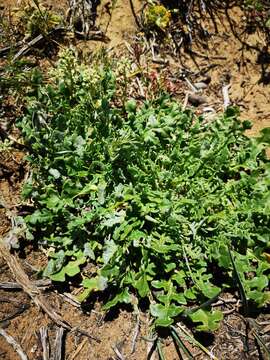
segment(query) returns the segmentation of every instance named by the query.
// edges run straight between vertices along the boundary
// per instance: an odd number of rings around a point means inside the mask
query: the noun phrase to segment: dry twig
[[[65,331],[63,327],[59,327],[57,330],[56,335],[54,347],[54,353],[53,360],[62,360],[63,356],[63,345],[64,331]]]
[[[74,352],[70,357],[69,359],[68,357],[68,360],[72,360],[76,359],[78,355],[81,351],[87,342],[88,341],[86,337],[79,345]]]
[[[12,61],[14,62],[20,58],[22,56],[29,52],[30,49],[35,46],[41,41],[48,37],[48,38],[52,35],[58,32],[68,31],[67,30],[67,29],[63,27],[56,27],[56,28],[51,30],[47,35],[40,34],[30,41],[23,46],[14,56]]]
[[[42,348],[43,352],[42,357],[43,355],[43,360],[49,360],[50,358],[50,349],[48,339],[48,328],[44,326],[40,328],[39,332]]]
[[[0,282],[0,289],[13,290],[22,290],[23,288],[19,283],[15,282]],[[37,280],[32,282],[39,288],[45,288],[50,286],[51,285],[51,281],[48,279],[40,279],[42,280]]]
[[[65,301],[74,306],[78,308],[80,308],[81,305],[71,294],[67,293],[62,293],[64,294],[59,293],[59,297],[60,295],[63,299]]]
[[[5,243],[3,238],[0,237],[0,254],[8,265],[16,281],[22,288],[30,297],[34,303],[46,313],[58,326],[63,328],[69,331],[75,331],[80,333],[96,341],[100,342],[99,339],[91,335],[87,332],[81,329],[72,326],[67,322],[49,305],[39,289],[34,283],[30,281],[27,275],[22,268],[16,256],[10,254],[9,250]]]
[[[131,354],[133,354],[135,352],[136,344],[137,339],[139,334],[140,328],[140,318],[138,313],[137,315],[137,319],[135,328],[134,333],[132,340],[131,349]]]
[[[14,349],[17,353],[21,359],[22,360],[28,360],[28,358],[26,354],[24,352],[20,345],[12,336],[8,335],[4,329],[0,328],[0,335],[2,335],[9,344],[13,346]]]
[[[112,347],[112,348],[116,355],[118,360],[125,360],[125,358],[121,353],[117,346],[116,346]]]

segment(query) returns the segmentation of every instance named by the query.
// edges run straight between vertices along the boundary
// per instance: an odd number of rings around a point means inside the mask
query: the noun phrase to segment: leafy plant
[[[32,168],[32,175],[24,187],[23,196],[32,200],[36,211],[24,218],[33,239],[49,249],[49,262],[43,274],[56,281],[64,282],[80,274],[84,290],[79,296],[80,302],[96,291],[109,290],[110,297],[104,305],[105,310],[124,302],[134,304],[134,300],[148,299],[150,312],[157,326],[170,326],[179,316],[188,317],[198,324],[198,330],[215,330],[222,317],[220,313],[202,305],[217,296],[225,288],[238,288],[235,276],[236,268],[248,300],[262,307],[269,301],[269,264],[264,254],[269,252],[270,242],[269,224],[270,216],[270,164],[266,157],[264,148],[269,142],[269,129],[264,131],[259,139],[249,139],[243,133],[250,123],[238,121],[237,109],[230,108],[214,121],[208,122],[187,110],[183,111],[178,103],[165,95],[139,106],[133,99],[119,108],[113,105],[117,84],[111,65],[92,64],[91,69],[79,63],[71,51],[65,51],[48,84],[40,83],[29,93],[27,111],[19,123],[26,141],[31,150],[28,159]]]
[[[150,4],[145,11],[146,26],[151,27],[157,28],[161,30],[165,30],[169,25],[171,18],[171,12],[168,10],[162,5],[154,4]]]
[[[25,34],[26,37],[34,37],[40,34],[48,34],[50,30],[64,22],[61,16],[46,8],[42,3],[37,0],[33,0],[33,3],[27,1],[21,8],[17,10],[16,15],[18,26],[21,27],[21,32]]]

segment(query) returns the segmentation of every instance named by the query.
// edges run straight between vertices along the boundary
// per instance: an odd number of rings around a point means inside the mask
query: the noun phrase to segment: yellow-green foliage
[[[150,5],[147,9],[145,13],[146,22],[148,26],[153,27],[157,27],[163,30],[167,28],[169,24],[171,19],[171,15],[170,11],[166,9],[163,5]]]

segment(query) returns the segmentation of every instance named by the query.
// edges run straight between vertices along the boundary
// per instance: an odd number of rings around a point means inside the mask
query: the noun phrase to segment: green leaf
[[[189,300],[195,300],[197,297],[195,291],[195,289],[186,289],[184,292],[184,296]]]
[[[131,297],[129,293],[127,288],[124,289],[124,290],[119,293],[111,300],[106,303],[103,307],[104,310],[108,310],[112,307],[116,306],[119,303],[131,303]]]
[[[90,259],[95,260],[95,254],[92,248],[90,243],[85,243],[84,246],[84,251],[83,253],[85,257],[89,257]]]
[[[269,269],[268,256],[270,241],[269,229],[270,213],[270,163],[266,156],[270,130],[265,128],[258,138],[249,139],[244,130],[251,125],[239,120],[239,108],[230,107],[221,115],[209,122],[189,110],[183,110],[179,102],[166,95],[148,97],[147,101],[124,100],[124,108],[116,104],[119,93],[124,99],[130,91],[128,82],[122,90],[122,82],[118,81],[122,68],[105,58],[90,67],[79,62],[72,50],[66,50],[59,56],[59,62],[50,74],[48,81],[43,81],[38,74],[32,74],[24,113],[18,121],[25,142],[29,148],[28,160],[31,178],[23,191],[30,203],[23,221],[16,218],[16,227],[21,237],[31,234],[32,241],[42,245],[50,260],[43,274],[57,281],[68,282],[70,276],[92,277],[83,281],[84,291],[78,296],[82,301],[94,292],[107,290],[111,297],[105,308],[131,301],[130,293],[137,297],[132,302],[138,303],[142,298],[146,298],[146,303],[156,301],[151,307],[156,326],[169,326],[184,307],[186,316],[194,309],[207,309],[220,290],[214,278],[215,274],[222,274],[222,288],[232,289],[233,279],[237,284],[247,313],[247,300],[261,307],[269,301]],[[213,317],[213,313],[206,313],[206,320],[197,324],[203,328],[216,327],[218,322]],[[130,66],[125,66],[125,80],[130,78]],[[15,70],[13,75],[15,83],[18,75]]]
[[[136,110],[136,101],[133,99],[128,100],[125,104],[125,110],[129,113],[134,113]]]
[[[174,322],[173,318],[179,315],[183,310],[182,308],[173,304],[169,306],[165,306],[161,304],[152,304],[151,303],[150,308],[151,315],[157,318],[155,322],[156,325],[159,326],[163,327],[167,327],[173,323]]]
[[[175,301],[179,304],[187,305],[187,302],[185,297],[183,293],[174,293],[171,295],[171,299]]]
[[[56,169],[50,168],[49,170],[49,174],[53,176],[55,179],[59,179],[61,175],[59,171]]]
[[[84,257],[81,258],[74,261],[69,261],[67,265],[64,268],[65,271],[68,276],[72,277],[80,273],[80,269],[79,265],[81,265],[85,263],[86,262],[86,258]]]
[[[158,289],[164,289],[164,290],[168,291],[170,284],[170,282],[163,280],[153,280],[151,283],[152,286]]]
[[[104,264],[107,264],[116,252],[118,248],[118,247],[114,241],[112,240],[109,240],[105,241],[105,246],[104,250],[103,255]]]
[[[261,307],[265,305],[270,303],[270,291],[266,291],[264,292],[256,290],[252,290],[247,292],[247,298],[254,301],[257,305],[259,307]]]
[[[102,291],[100,290],[105,290],[107,286],[107,279],[102,276],[97,276],[97,277],[89,279],[87,278],[83,280],[82,285],[86,288],[97,291],[97,290]]]
[[[126,215],[125,211],[121,210],[123,211],[116,212],[113,214],[109,216],[107,216],[107,219],[103,221],[102,225],[111,228],[109,227],[113,227],[114,225],[122,223],[124,220]]]
[[[74,194],[73,198],[76,198],[80,196],[91,194],[93,192],[95,193],[98,189],[98,187],[94,184],[90,183],[88,184],[79,192],[75,195]]]
[[[66,272],[64,268],[63,267],[60,271],[51,275],[50,276],[51,280],[59,282],[64,282],[66,279]]]
[[[140,296],[141,297],[143,298],[147,296],[148,295],[150,290],[148,285],[147,276],[144,272],[140,277],[135,283],[135,288],[137,289]]]
[[[51,195],[51,196],[46,199],[46,204],[48,209],[54,210],[59,208],[63,203],[59,196],[58,196],[54,194]]]
[[[270,143],[270,127],[266,127],[268,128],[265,128],[260,131],[260,135],[257,139],[258,143],[261,143],[269,145]]]
[[[179,286],[183,286],[184,287],[186,285],[185,280],[186,275],[185,275],[184,271],[177,271],[172,277],[172,279],[176,281]]]
[[[200,289],[205,297],[209,298],[210,299],[215,297],[219,294],[221,290],[220,288],[215,286],[208,282],[206,282],[199,280],[201,281],[197,281],[196,284]]]
[[[201,325],[196,325],[196,329],[200,331],[214,331],[218,329],[220,321],[223,319],[223,314],[222,312],[217,310],[215,311],[210,312],[200,309],[193,313],[189,314],[189,316],[193,322],[197,323],[201,323]]]
[[[51,277],[52,274],[59,272],[62,268],[65,262],[66,258],[65,252],[62,250],[59,251],[59,252],[52,254],[51,253],[52,260],[51,258],[48,264],[43,273],[44,277],[45,276]]]
[[[102,291],[106,289],[107,285],[107,279],[102,276],[97,276],[89,279],[87,278],[83,280],[82,284],[84,287],[85,288],[83,292],[78,295],[76,297],[79,302],[82,302],[88,298],[92,292],[97,291]]]

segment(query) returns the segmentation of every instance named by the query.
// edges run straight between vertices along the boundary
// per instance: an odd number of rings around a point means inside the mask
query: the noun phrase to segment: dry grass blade
[[[147,346],[147,360],[155,360],[156,358],[157,341],[157,339],[153,340],[155,341],[148,341]]]
[[[58,32],[64,32],[67,30],[63,27],[58,27],[54,29],[53,29],[49,32],[47,36],[40,34],[31,40],[22,47],[14,56],[12,61],[14,62],[24,55],[29,52],[31,48],[35,46],[43,40],[48,37],[48,38],[54,34]]]
[[[55,323],[67,329],[67,330],[71,330],[71,326],[64,321],[48,304],[42,295],[39,289],[35,286],[33,282],[31,282],[26,274],[22,268],[16,256],[11,255],[8,248],[5,246],[3,241],[0,241],[0,245],[1,255],[4,259],[8,265],[16,281],[22,288],[31,298],[38,307],[43,309]]]
[[[6,316],[0,320],[0,324],[7,321],[11,320],[22,314],[22,313],[28,309],[29,309],[30,305],[28,304],[22,304],[16,311],[11,314]]]
[[[10,290],[8,289],[15,290],[22,290],[22,286],[18,283],[14,282],[0,282],[0,289],[5,289]],[[34,281],[33,282],[37,287],[41,288],[45,288],[51,285],[51,281],[48,279],[43,279]]]
[[[24,352],[20,345],[14,338],[7,334],[5,330],[0,328],[0,335],[3,336],[8,343],[13,346],[14,349],[17,353],[21,359],[22,360],[28,360],[28,358],[26,354]]]
[[[5,47],[0,49],[0,57],[6,56],[8,53],[16,48],[18,48],[18,47],[23,45],[24,43],[23,41],[19,41],[19,42],[10,46]]]
[[[15,282],[1,282],[0,285],[0,289],[15,290],[21,290],[22,288],[22,286]]]
[[[262,335],[261,337],[256,329],[258,328],[258,323],[254,320],[250,318],[246,318],[248,319],[243,319],[248,322],[247,323],[250,328],[253,335],[261,352],[263,356],[263,359],[269,360],[270,358],[270,352],[269,348],[262,337]],[[264,330],[263,333],[265,334]]]

